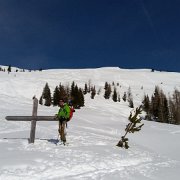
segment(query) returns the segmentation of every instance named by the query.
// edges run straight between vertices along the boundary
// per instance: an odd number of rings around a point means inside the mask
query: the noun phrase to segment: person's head
[[[63,107],[64,103],[64,101],[65,100],[61,99],[59,101],[59,106],[62,107]]]

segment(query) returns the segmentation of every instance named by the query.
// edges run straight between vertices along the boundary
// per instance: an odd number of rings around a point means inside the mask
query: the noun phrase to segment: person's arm
[[[60,108],[57,115],[58,118],[63,117],[62,108]]]

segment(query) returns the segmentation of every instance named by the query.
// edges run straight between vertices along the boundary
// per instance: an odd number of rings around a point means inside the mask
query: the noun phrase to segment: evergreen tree
[[[150,103],[149,96],[148,95],[144,95],[144,99],[142,103],[143,104],[142,108],[146,113],[145,119],[150,120],[151,120],[150,109]]]
[[[51,104],[51,93],[48,83],[46,83],[44,89],[43,90],[42,97],[45,101],[44,105],[46,106],[50,106]]]
[[[124,94],[122,98],[125,103],[127,99],[127,95],[125,91]]]
[[[71,87],[70,94],[72,100],[74,97],[75,86],[75,82],[73,81],[71,85]]]
[[[40,96],[39,103],[41,105],[43,105],[43,100],[42,96]]]
[[[11,65],[9,65],[7,70],[9,74],[11,71]]]
[[[69,86],[68,84],[65,88],[65,90],[69,101],[71,98],[71,91]]]
[[[150,108],[150,103],[149,96],[148,95],[144,95],[144,98],[142,102],[143,105],[142,108],[145,112],[148,112]]]
[[[169,123],[169,111],[168,102],[166,97],[162,90],[157,86],[155,86],[155,90],[153,96],[152,94],[151,103],[150,113],[152,117],[155,121],[166,123]]]
[[[164,109],[163,109],[165,116],[165,123],[169,123],[169,106],[167,97],[165,95],[164,100]]]
[[[117,102],[117,92],[115,87],[113,93],[112,98],[114,102]]]
[[[179,92],[176,88],[173,94],[173,104],[174,106],[173,111],[173,115],[174,123],[176,124],[180,124],[180,90]]]
[[[75,109],[76,108],[78,107],[78,86],[74,84],[74,83],[73,81],[71,88],[71,97],[72,103]]]
[[[133,99],[129,99],[129,106],[130,108],[134,108],[134,106]]]
[[[60,91],[58,87],[59,86],[56,86],[53,94],[53,106],[55,106],[59,105],[60,95]]]
[[[121,101],[120,94],[118,94],[118,102],[120,102]]]
[[[64,100],[66,103],[68,99],[68,95],[66,90],[64,86],[63,85],[62,86],[60,82],[59,89],[59,98]]]
[[[105,84],[104,89],[107,90],[109,85],[108,82],[105,82]]]
[[[133,99],[131,91],[131,88],[129,86],[128,90],[128,94],[127,99],[129,103],[129,107],[131,108],[134,108]]]
[[[70,96],[70,97],[72,101],[73,106],[75,107],[76,102],[77,90],[77,88],[75,91],[75,82],[73,81],[71,85]]]
[[[134,114],[133,116],[132,111],[130,114],[128,120],[131,122],[129,123],[128,124],[125,129],[125,135],[120,138],[122,139],[118,142],[117,146],[120,147],[127,149],[129,148],[128,142],[128,138],[126,138],[126,136],[128,133],[132,133],[140,131],[142,127],[145,124],[140,124],[138,127],[137,124],[141,123],[141,118],[138,116],[140,115],[142,111],[142,107],[140,106],[139,108],[138,106],[134,112]]]
[[[74,92],[73,100],[73,104],[75,108],[79,108],[80,106],[80,101],[81,103],[80,96],[79,89],[77,85],[75,85]]]
[[[168,101],[169,103],[169,123],[171,124],[175,124],[174,113],[173,115],[175,108],[175,106],[172,98],[170,96]]]
[[[87,82],[86,84],[85,82],[84,93],[85,94],[87,94],[88,90]]]
[[[166,97],[162,90],[161,89],[159,94],[160,96],[159,109],[158,114],[159,112],[158,117],[159,121],[164,123],[168,123],[169,121],[169,115],[168,102]]]
[[[77,88],[79,87],[76,85],[75,86],[72,93],[72,103],[74,107],[75,108],[79,108],[83,106],[84,106],[84,94],[81,88]]]
[[[112,91],[111,90],[111,85],[110,84],[106,84],[105,82],[105,90],[104,97],[105,99],[109,99]]]
[[[96,91],[95,86],[91,88],[91,99],[95,99],[94,98],[96,94]]]
[[[151,103],[151,112],[152,116],[155,121],[158,121],[159,109],[160,102],[160,98],[159,91],[160,91],[158,86],[155,86],[155,90],[153,96],[152,94]]]
[[[79,98],[79,106],[82,107],[84,106],[84,96],[83,92],[81,88],[79,88],[78,96]]]

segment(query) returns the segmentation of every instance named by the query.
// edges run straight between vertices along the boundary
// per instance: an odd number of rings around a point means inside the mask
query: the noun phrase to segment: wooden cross
[[[36,121],[58,121],[58,119],[53,116],[37,116],[38,103],[38,99],[35,97],[33,97],[33,107],[32,116],[6,116],[6,120],[11,121],[31,121],[31,127],[30,134],[29,143],[34,143],[35,139],[36,123]]]

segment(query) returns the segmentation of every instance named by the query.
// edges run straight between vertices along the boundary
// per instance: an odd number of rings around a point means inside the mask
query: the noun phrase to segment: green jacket
[[[57,116],[59,119],[62,118],[69,119],[70,115],[70,106],[69,108],[68,103],[67,105],[65,102],[63,107],[59,109]]]

